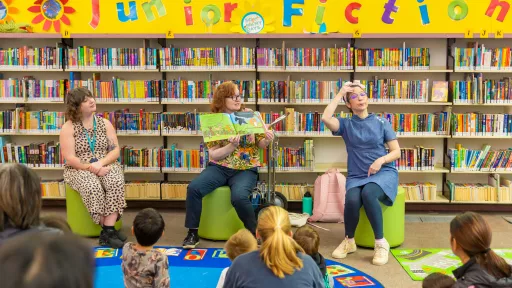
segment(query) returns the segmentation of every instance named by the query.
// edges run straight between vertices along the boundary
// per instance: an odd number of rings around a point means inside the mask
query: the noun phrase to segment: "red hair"
[[[214,93],[211,105],[211,112],[216,113],[217,113],[225,111],[226,106],[225,101],[226,98],[231,97],[235,95],[237,86],[232,82],[230,81],[226,81],[218,86],[215,90]],[[244,110],[244,106],[242,103],[240,111]]]

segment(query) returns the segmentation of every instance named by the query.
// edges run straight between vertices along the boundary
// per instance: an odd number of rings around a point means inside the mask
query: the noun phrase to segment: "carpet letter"
[[[345,10],[345,17],[349,23],[354,24],[358,24],[358,17],[354,16],[353,13],[354,10],[361,10],[359,9],[363,6],[360,3],[354,2],[348,5]]]
[[[448,6],[448,16],[453,20],[457,21],[462,20],[467,16],[468,12],[468,5],[462,0],[453,0]],[[461,11],[459,12],[461,13],[457,13],[456,10],[457,7],[459,7]]]
[[[284,11],[283,12],[283,26],[288,27],[292,26],[292,16],[302,16],[303,14],[303,9],[301,8],[292,8],[293,3],[294,4],[299,4],[304,5],[304,0],[283,0]]]
[[[384,23],[389,24],[393,24],[394,20],[395,19],[391,18],[391,13],[396,12],[394,13],[398,12],[398,7],[395,5],[396,1],[397,0],[388,0],[388,1],[384,6],[384,12],[381,19]]]
[[[138,18],[136,8],[136,2],[131,0],[128,4],[129,8],[129,15],[125,15],[124,3],[120,2],[116,3],[117,8],[117,12],[119,21],[124,23],[125,22],[138,20]]]
[[[504,1],[495,0],[491,0],[491,2],[489,5],[485,15],[489,17],[492,17],[494,12],[498,5],[501,8],[497,18],[498,21],[503,22],[510,8],[510,4],[508,2]]]
[[[150,22],[156,19],[154,14],[151,8],[153,6],[155,6],[157,12],[159,17],[162,17],[166,15],[166,9],[164,5],[161,0],[151,0],[148,2],[146,2],[141,5],[146,17],[147,21]]]

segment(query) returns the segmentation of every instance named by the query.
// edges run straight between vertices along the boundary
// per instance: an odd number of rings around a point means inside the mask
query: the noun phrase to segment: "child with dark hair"
[[[65,233],[73,233],[71,228],[67,221],[63,218],[59,216],[51,214],[51,215],[42,216],[40,219],[41,225],[42,223],[45,227],[58,229]]]
[[[425,278],[422,283],[422,288],[450,288],[456,283],[454,279],[447,275],[440,273],[432,273]]]
[[[95,266],[92,249],[81,238],[72,234],[67,234],[61,235],[42,232],[35,232],[33,233],[25,233],[13,239],[9,239],[0,249],[0,276],[2,288],[58,288],[62,287],[85,288],[93,288],[93,282]]]
[[[333,287],[334,285],[329,278],[327,273],[327,269],[324,257],[318,252],[319,247],[320,243],[320,238],[318,233],[311,227],[306,225],[299,228],[296,231],[293,235],[293,239],[297,242],[297,244],[303,248],[306,254],[312,257],[315,262],[318,266],[324,278],[324,283],[326,288]]]
[[[144,287],[150,287],[161,288],[170,287],[170,278],[168,270],[168,256],[153,248],[153,247],[164,233],[165,223],[161,215],[155,209],[147,208],[139,212],[136,216],[133,223],[132,232],[136,236],[137,243],[128,242],[123,246],[122,268],[124,275],[124,279],[125,287],[129,288]]]
[[[457,288],[476,287],[512,287],[512,267],[501,257],[494,252],[491,248],[492,232],[489,224],[481,215],[473,212],[466,212],[455,217],[450,224],[450,242],[453,253],[462,261],[463,265],[452,272],[458,281],[453,287]]]

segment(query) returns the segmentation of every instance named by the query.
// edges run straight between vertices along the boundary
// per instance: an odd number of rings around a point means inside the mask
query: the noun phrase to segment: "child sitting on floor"
[[[307,225],[305,225],[297,229],[292,238],[297,242],[297,244],[303,248],[306,254],[312,257],[315,262],[318,266],[324,278],[325,287],[328,288],[333,287],[334,285],[332,278],[328,278],[327,269],[324,257],[318,252],[320,242],[320,238],[318,234],[314,229]]]
[[[226,243],[224,248],[228,257],[233,262],[238,256],[252,251],[257,250],[257,241],[250,231],[246,229],[242,229],[230,237]],[[226,267],[222,272],[217,285],[217,288],[222,288],[224,284],[225,277],[229,268],[230,267]]]
[[[433,273],[429,275],[423,280],[422,287],[423,288],[450,288],[456,283],[454,279],[444,274],[440,273]]]
[[[123,246],[122,266],[122,270],[124,274],[124,279],[125,287],[129,288],[142,287],[150,287],[161,288],[170,287],[170,278],[168,270],[168,259],[166,255],[157,250],[153,249],[153,245],[157,242],[164,233],[165,223],[161,215],[155,209],[147,208],[138,213],[135,218],[133,223],[132,232],[136,237],[137,243],[128,242]]]

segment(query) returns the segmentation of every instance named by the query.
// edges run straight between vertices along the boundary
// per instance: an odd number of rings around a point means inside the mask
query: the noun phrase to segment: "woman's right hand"
[[[89,167],[88,170],[89,171],[94,174],[98,174],[99,170],[102,168],[101,163],[97,162],[92,163]]]
[[[240,139],[240,138],[239,134],[238,136],[232,137],[231,136],[228,140],[233,146],[238,147]]]
[[[350,93],[354,91],[354,88],[353,88],[349,86],[353,83],[350,82],[348,82],[344,84],[336,96],[339,99],[337,100],[344,98],[344,96],[348,93]]]
[[[109,173],[110,171],[110,167],[106,166],[105,167],[101,167],[96,175],[102,177]]]

